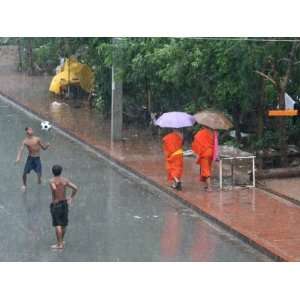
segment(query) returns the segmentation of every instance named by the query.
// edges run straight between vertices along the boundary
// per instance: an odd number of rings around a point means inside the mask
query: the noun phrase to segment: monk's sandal
[[[178,182],[174,182],[171,187],[174,189],[178,190],[179,191],[183,190],[182,189],[182,186],[180,181]]]

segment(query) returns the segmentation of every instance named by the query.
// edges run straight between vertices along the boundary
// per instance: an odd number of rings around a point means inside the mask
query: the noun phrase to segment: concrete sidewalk
[[[169,188],[166,182],[166,176],[160,142],[157,137],[153,137],[148,133],[132,129],[124,131],[125,141],[111,144],[109,134],[109,124],[101,118],[100,114],[92,110],[86,104],[79,109],[73,108],[71,104],[63,105],[53,105],[53,101],[48,98],[48,88],[51,78],[46,76],[38,77],[30,77],[17,73],[14,69],[13,62],[2,61],[0,56],[0,93],[14,102],[50,121],[73,136],[96,149],[131,171],[146,179],[165,191],[175,196],[180,200],[239,236],[248,242],[265,251],[275,259],[289,261],[300,261],[300,207],[294,204],[259,189],[235,189],[227,191],[216,191],[209,193],[200,190],[198,179],[199,170],[193,159],[189,158],[185,159],[185,166],[183,180],[184,188],[182,192],[175,192]]]

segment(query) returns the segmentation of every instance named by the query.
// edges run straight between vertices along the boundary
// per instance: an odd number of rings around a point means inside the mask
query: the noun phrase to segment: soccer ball
[[[42,121],[41,124],[41,129],[45,131],[49,131],[52,127],[52,125],[47,121]]]

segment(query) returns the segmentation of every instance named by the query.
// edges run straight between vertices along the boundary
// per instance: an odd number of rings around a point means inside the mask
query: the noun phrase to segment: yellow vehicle
[[[49,88],[49,91],[57,95],[61,95],[68,86],[80,86],[86,93],[91,93],[94,86],[94,74],[89,66],[85,64],[80,63],[76,58],[71,57],[65,61],[61,69],[53,78]]]

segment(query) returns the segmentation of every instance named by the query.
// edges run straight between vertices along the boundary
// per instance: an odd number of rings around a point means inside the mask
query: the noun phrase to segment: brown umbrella
[[[220,129],[227,130],[234,126],[233,125],[229,119],[223,114],[225,113],[215,111],[207,110],[203,110],[194,115],[196,122],[200,124],[208,127],[212,129]]]

